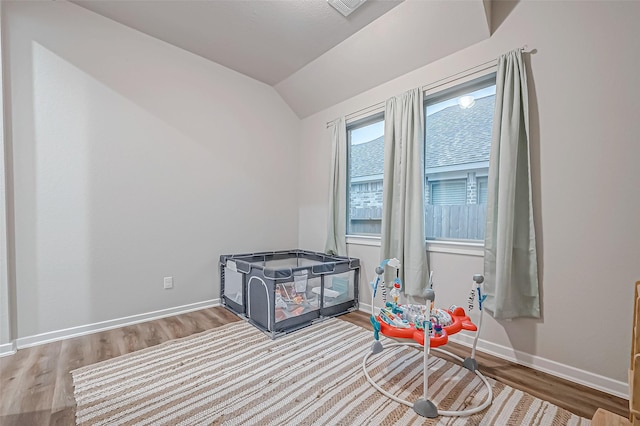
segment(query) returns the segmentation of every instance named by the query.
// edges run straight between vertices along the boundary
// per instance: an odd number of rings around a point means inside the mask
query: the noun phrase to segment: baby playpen
[[[240,254],[220,255],[220,271],[221,303],[233,312],[247,319],[258,328],[271,334],[272,339],[280,334],[300,328],[325,317],[332,317],[358,308],[358,286],[360,267],[359,259],[332,255],[298,249],[292,250]]]

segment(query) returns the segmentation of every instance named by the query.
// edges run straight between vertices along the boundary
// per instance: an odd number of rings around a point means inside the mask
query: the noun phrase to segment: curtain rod
[[[498,57],[493,59],[471,67],[459,72],[435,81],[420,87],[423,91],[430,90],[443,85],[453,78],[470,71],[477,72],[487,69],[497,64]],[[373,105],[367,106],[349,114],[345,115],[345,121],[364,112],[368,110],[374,110],[383,107],[386,101],[382,101]],[[524,45],[520,49],[524,53],[532,53],[534,49],[529,50],[528,45]],[[326,123],[326,127],[328,128],[334,123],[331,121]]]

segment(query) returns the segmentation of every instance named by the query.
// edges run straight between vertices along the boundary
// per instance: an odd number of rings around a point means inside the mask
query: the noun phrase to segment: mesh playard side
[[[335,316],[358,308],[358,287],[360,264],[359,259],[337,256],[302,250],[282,251],[227,255],[220,256],[220,279],[222,304],[236,314],[248,318],[251,323],[275,337],[280,333],[291,331],[311,323],[319,318]]]

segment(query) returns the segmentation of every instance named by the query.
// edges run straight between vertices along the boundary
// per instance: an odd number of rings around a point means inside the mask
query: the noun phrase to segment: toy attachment
[[[471,293],[477,293],[478,299],[478,306],[480,313],[480,317],[478,325],[478,329],[482,326],[483,312],[482,305],[488,295],[483,295],[481,289],[481,285],[484,281],[484,276],[479,274],[473,275],[473,280],[475,288]],[[476,349],[479,336],[479,331],[474,338],[474,342],[472,348],[471,356],[467,358],[463,361],[463,366],[469,370],[473,372],[477,372],[478,365],[475,356]],[[470,299],[471,307],[473,306],[473,298]]]

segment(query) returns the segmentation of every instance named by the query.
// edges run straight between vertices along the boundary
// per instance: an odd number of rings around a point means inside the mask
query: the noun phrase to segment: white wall
[[[9,302],[11,294],[9,286],[9,277],[7,243],[7,214],[6,201],[7,197],[6,190],[5,144],[4,141],[4,112],[3,93],[0,91],[0,354],[7,352],[11,349],[11,343],[13,339],[11,310]],[[3,80],[3,71],[0,66],[0,87],[4,87]],[[0,57],[2,54],[2,35],[1,30],[2,26],[0,22]],[[0,20],[2,17],[2,3],[0,3]]]
[[[67,2],[20,2],[4,4],[8,62],[14,172],[18,338],[219,298],[218,260],[219,254],[292,248],[297,245],[297,170],[299,121],[273,88],[187,52],[133,30]],[[164,276],[174,277],[173,290],[163,290]]]
[[[300,170],[300,194],[299,245],[309,249],[324,248],[330,146],[326,122],[377,103],[411,88],[434,82],[488,61],[509,50],[526,44],[537,51],[528,56],[531,111],[532,167],[544,319],[520,319],[509,322],[499,322],[489,318],[482,333],[485,348],[501,353],[510,353],[522,362],[538,366],[619,394],[624,394],[628,368],[634,282],[640,279],[640,169],[637,162],[640,157],[640,100],[638,96],[640,60],[640,41],[636,25],[640,17],[640,2],[493,2],[492,23],[497,27],[491,38],[318,113],[302,121],[301,158],[314,158],[313,164],[306,163]],[[473,274],[482,271],[482,257],[437,252],[430,254],[431,267],[434,271],[439,305],[446,306],[452,303],[465,305]],[[349,255],[362,257],[364,271],[361,287],[362,301],[368,303],[367,283],[380,259],[377,247],[349,245]],[[419,40],[416,49],[428,47],[430,41]]]

